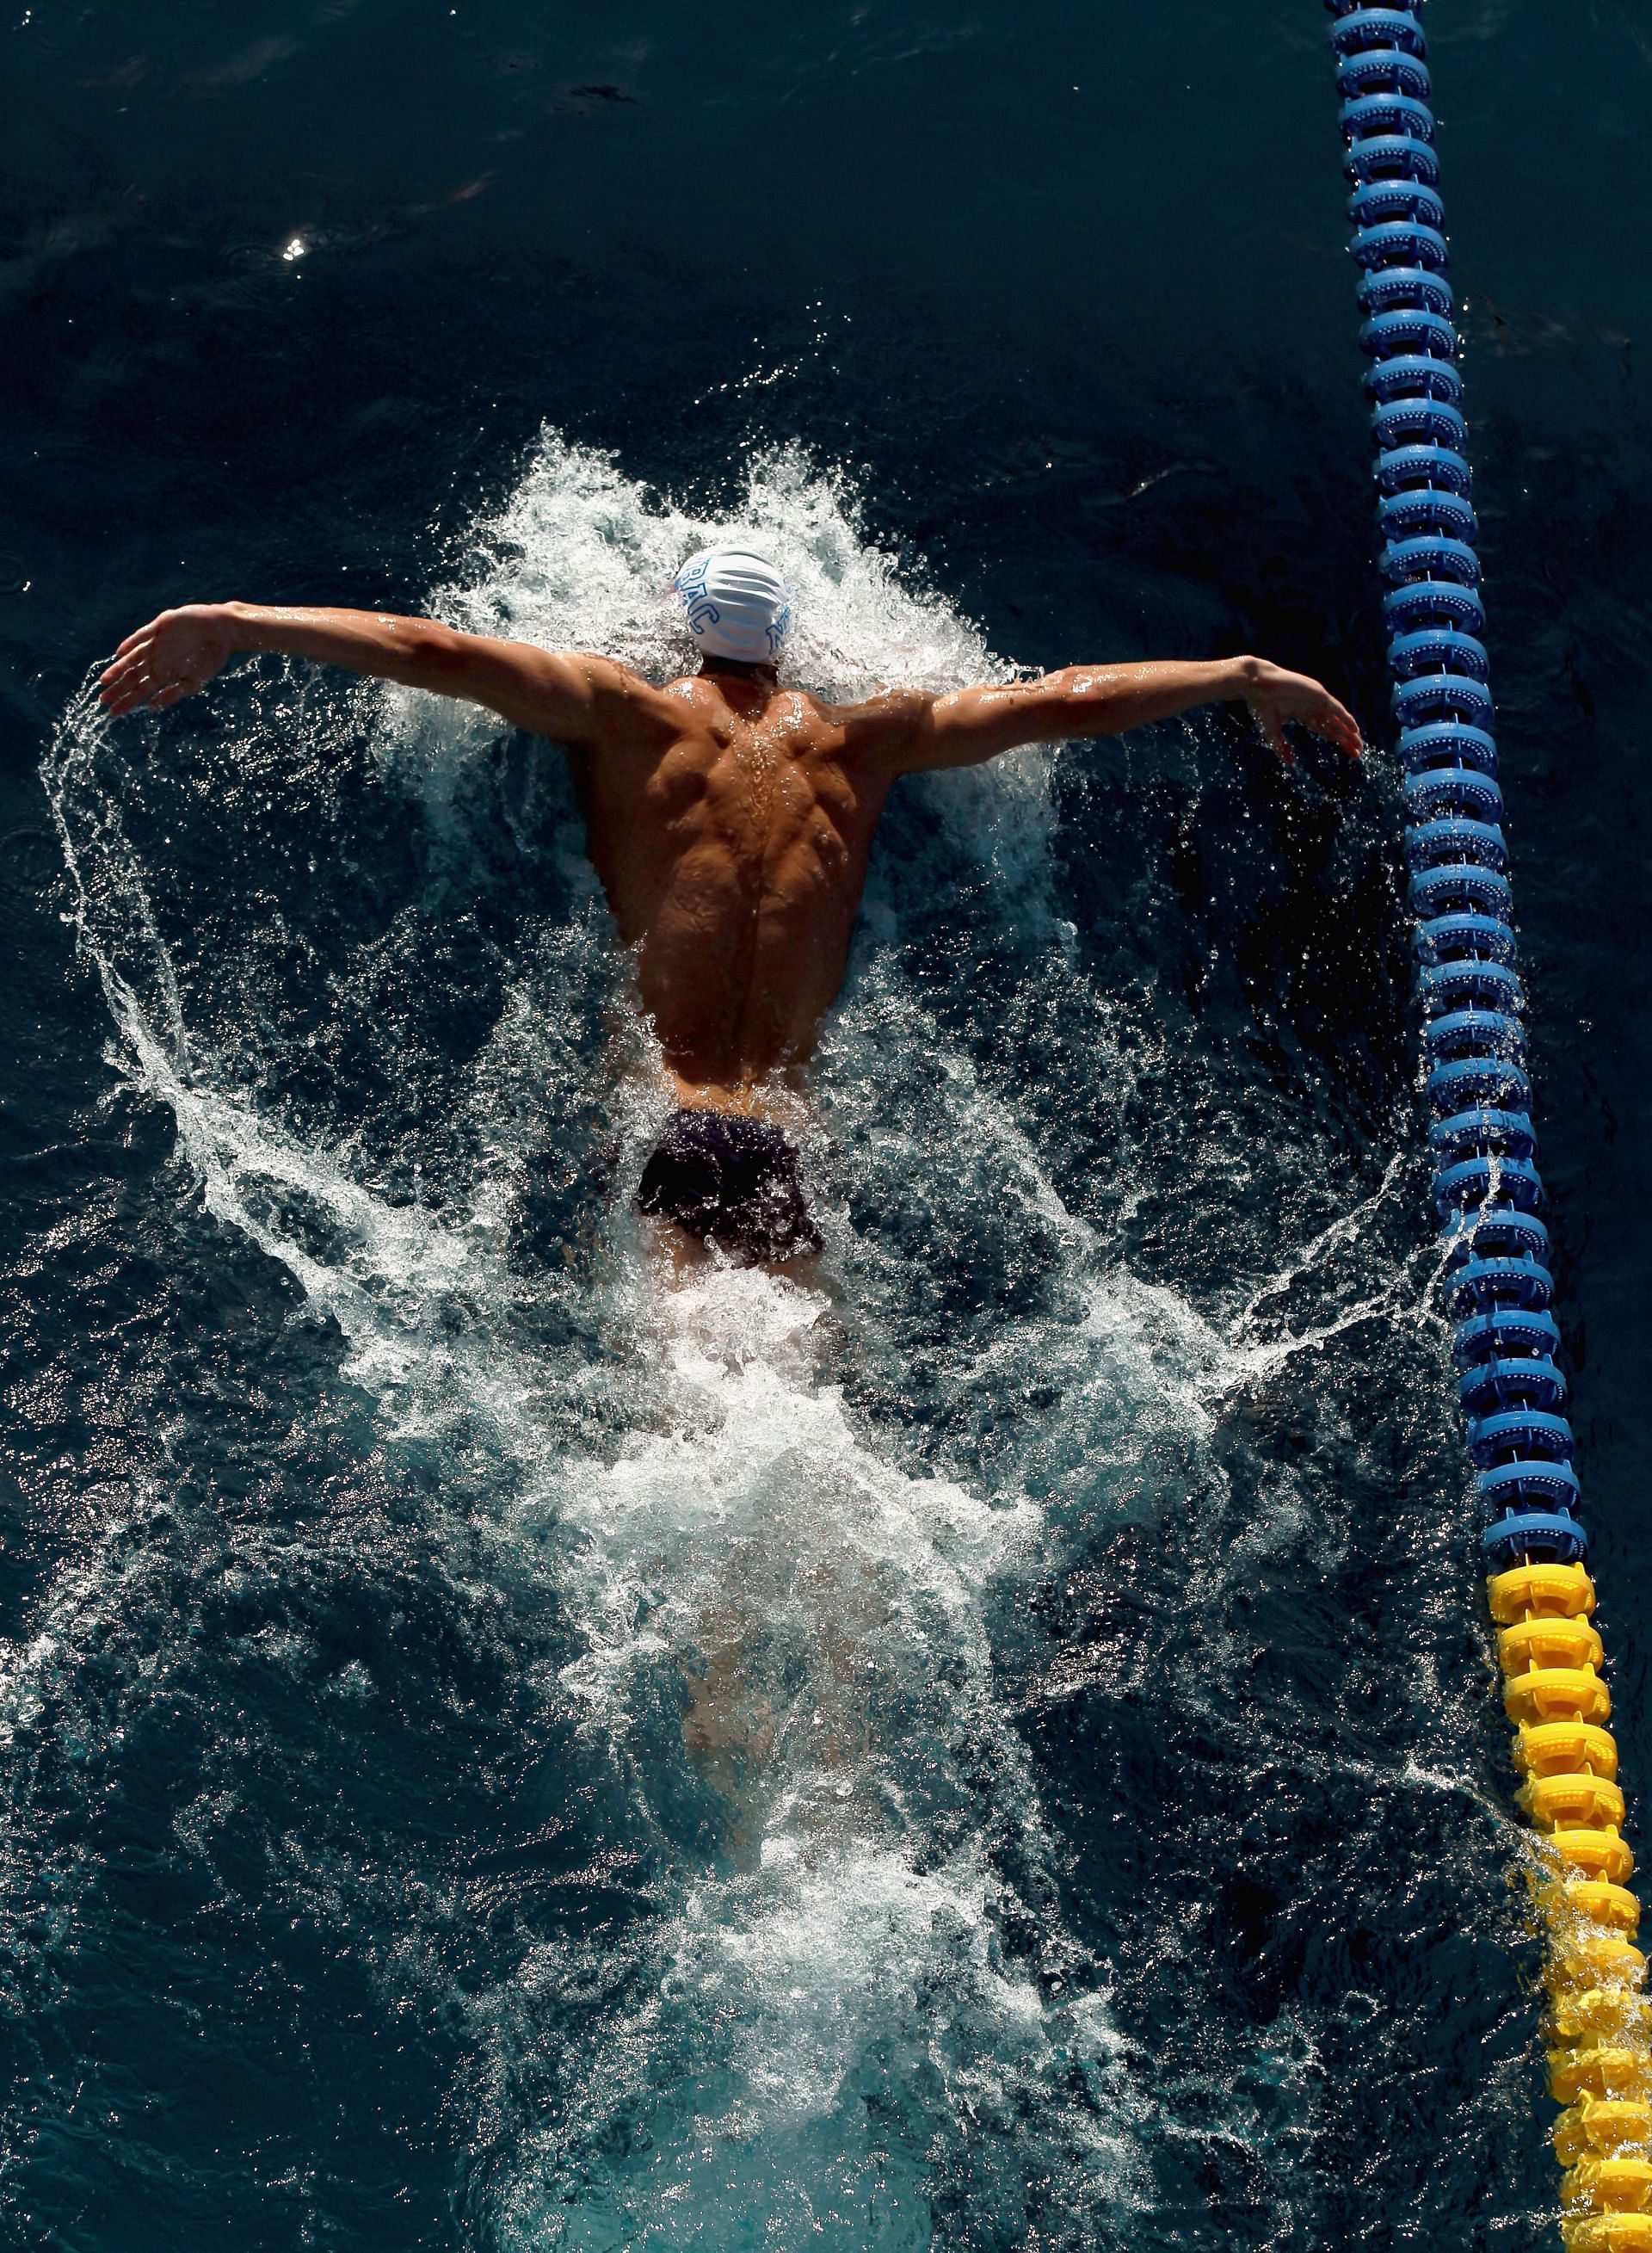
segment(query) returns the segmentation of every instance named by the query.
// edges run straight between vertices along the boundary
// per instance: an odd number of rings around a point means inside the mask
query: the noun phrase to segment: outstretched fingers
[[[1363,750],[1363,743],[1358,723],[1352,714],[1336,700],[1328,696],[1324,708],[1318,714],[1310,717],[1307,723],[1314,733],[1331,742],[1349,756],[1358,759]]]
[[[191,692],[199,684],[182,677],[160,675],[144,666],[124,672],[117,680],[105,675],[99,687],[99,699],[111,716],[120,716],[136,708],[162,709]]]
[[[164,710],[202,688],[220,669],[233,652],[233,639],[218,605],[190,605],[163,612],[123,638],[100,678],[98,692],[105,708],[115,717],[137,709]]]
[[[1357,722],[1349,710],[1316,684],[1304,681],[1295,684],[1295,692],[1281,696],[1259,695],[1252,701],[1252,710],[1264,737],[1286,764],[1295,764],[1295,753],[1285,733],[1286,724],[1300,725],[1356,759],[1364,749]]]
[[[178,664],[176,652],[170,659],[161,649],[155,636],[147,631],[129,638],[99,679],[98,694],[101,701],[112,716],[119,716],[136,708],[164,709],[202,687],[210,674],[201,667]]]
[[[1257,721],[1265,739],[1286,765],[1293,765],[1296,760],[1296,753],[1286,736],[1280,720],[1270,710],[1259,708],[1256,713]]]
[[[100,679],[100,690],[108,702],[112,693],[122,693],[134,682],[153,669],[157,646],[156,622],[151,622],[123,638]]]
[[[99,684],[99,697],[107,710],[116,716],[150,701],[164,683],[143,659],[135,658],[106,671]]]

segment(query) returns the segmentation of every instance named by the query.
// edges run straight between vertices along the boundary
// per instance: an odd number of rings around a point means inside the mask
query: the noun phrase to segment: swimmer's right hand
[[[1294,763],[1296,754],[1283,732],[1286,722],[1296,724],[1328,741],[1356,759],[1363,749],[1358,725],[1353,715],[1316,680],[1290,672],[1267,660],[1251,656],[1237,660],[1240,681],[1239,694],[1246,700],[1265,738],[1287,765]]]
[[[224,604],[192,604],[164,611],[122,641],[99,682],[99,698],[110,715],[118,716],[136,709],[163,710],[199,690],[223,668],[236,648],[231,610]]]

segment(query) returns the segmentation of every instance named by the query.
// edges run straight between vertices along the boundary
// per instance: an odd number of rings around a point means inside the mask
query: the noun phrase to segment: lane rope
[[[1446,1301],[1483,1527],[1482,1542],[1523,1811],[1537,1835],[1537,1900],[1544,1927],[1548,2087],[1562,2109],[1552,2138],[1565,2172],[1561,2236],[1569,2253],[1652,2253],[1652,2026],[1624,1817],[1584,1528],[1544,1220],[1500,787],[1470,470],[1425,39],[1416,8],[1399,0],[1327,0],[1338,92],[1376,461],[1384,617],[1408,822],[1405,833]]]

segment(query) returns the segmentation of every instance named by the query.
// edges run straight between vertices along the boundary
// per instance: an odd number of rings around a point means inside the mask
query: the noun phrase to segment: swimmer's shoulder
[[[844,759],[873,763],[896,759],[923,723],[934,701],[929,692],[914,689],[889,689],[852,704],[819,704],[822,715],[840,733]]]
[[[663,684],[654,682],[615,659],[593,654],[581,658],[603,721],[603,736],[612,747],[660,751],[674,742],[707,731],[711,717],[711,702],[700,679],[691,675]]]
[[[762,718],[763,732],[811,737],[814,746],[849,764],[897,758],[931,709],[934,699],[928,692],[909,689],[882,690],[868,698],[839,703],[793,685],[777,688]],[[734,712],[715,682],[702,675],[687,675],[651,692],[671,731],[682,740],[706,734],[721,740],[749,716]]]

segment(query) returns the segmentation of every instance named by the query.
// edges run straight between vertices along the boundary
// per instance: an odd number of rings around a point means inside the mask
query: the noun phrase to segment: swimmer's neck
[[[701,677],[756,686],[771,692],[777,687],[777,672],[774,664],[740,661],[717,655],[707,655],[701,658],[699,671]]]

